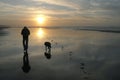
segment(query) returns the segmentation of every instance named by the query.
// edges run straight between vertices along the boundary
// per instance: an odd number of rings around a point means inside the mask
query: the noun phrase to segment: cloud
[[[0,6],[2,9],[0,11],[0,15],[1,19],[4,19],[9,17],[7,16],[11,16],[15,18],[26,18],[33,17],[33,16],[42,14],[54,19],[55,18],[62,19],[60,18],[69,19],[77,20],[79,19],[80,21],[84,20],[88,22],[88,24],[90,20],[90,23],[95,23],[92,21],[97,21],[102,24],[103,24],[104,19],[105,21],[106,19],[105,23],[106,22],[105,24],[115,24],[119,25],[118,19],[119,21],[120,19],[120,4],[119,0],[86,0],[21,0],[13,0],[15,1],[7,0],[1,0],[0,2]],[[101,21],[102,19],[103,21]]]
[[[92,3],[93,7],[93,8],[97,13],[97,14],[101,13],[101,15],[105,15],[106,16],[107,15],[112,16],[116,16],[114,15],[120,16],[119,13],[120,15],[120,2],[117,0],[108,0],[110,1],[106,0],[92,0],[95,2]]]
[[[76,9],[75,5],[70,1],[72,0],[32,0],[38,2],[45,3],[53,5],[62,6],[72,8],[74,9],[75,7]]]
[[[0,2],[4,3],[5,4],[11,5],[12,6],[7,6],[5,5],[6,7],[5,6],[3,10],[13,11],[16,10],[15,13],[16,11],[21,12],[15,9],[18,9],[22,11],[30,12],[31,11],[32,13],[32,10],[36,12],[37,10],[38,12],[38,10],[42,12],[46,11],[46,13],[48,9],[49,12],[52,12],[53,10],[54,14],[58,14],[57,13],[62,11],[63,12],[67,12],[69,15],[69,11],[71,15],[83,16],[87,16],[91,17],[96,16],[105,16],[110,15],[110,16],[118,14],[116,15],[119,15],[120,11],[120,9],[119,11],[120,5],[119,7],[120,4],[118,0],[108,0],[110,1],[106,0],[22,0],[24,1],[16,0],[12,1],[8,0],[7,1],[5,0],[1,0]],[[8,7],[10,7],[12,8],[8,10]],[[19,7],[20,7],[23,9],[19,9]],[[20,6],[18,7],[15,6]]]

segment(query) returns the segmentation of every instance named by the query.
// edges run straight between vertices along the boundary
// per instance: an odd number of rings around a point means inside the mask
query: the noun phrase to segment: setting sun
[[[41,16],[42,17],[37,17],[37,22],[41,24],[43,24],[45,21],[45,17]]]

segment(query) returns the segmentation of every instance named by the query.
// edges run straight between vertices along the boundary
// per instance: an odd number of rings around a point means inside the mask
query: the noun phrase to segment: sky
[[[20,26],[26,25],[27,26],[115,26],[120,27],[119,24],[120,26],[120,1],[118,0],[0,0],[0,25]],[[38,23],[36,19],[36,18],[40,16],[41,16],[46,19],[45,20],[43,24]]]

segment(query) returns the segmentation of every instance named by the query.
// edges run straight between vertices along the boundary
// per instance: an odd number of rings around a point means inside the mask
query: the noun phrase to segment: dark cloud
[[[10,33],[8,31],[4,31],[8,28],[8,26],[2,25],[0,25],[0,36],[6,36]]]
[[[116,15],[117,13],[117,16],[120,16],[119,13],[120,15],[120,2],[117,0],[108,0],[110,1],[106,0],[93,0],[96,2],[94,3],[98,5],[94,5],[95,8],[102,11],[104,15],[104,11],[105,12],[107,12],[105,14]]]
[[[20,1],[22,0],[11,0],[13,1],[9,0],[0,0],[0,2],[12,5],[16,6],[17,5],[31,5],[33,3],[31,1],[25,0]]]

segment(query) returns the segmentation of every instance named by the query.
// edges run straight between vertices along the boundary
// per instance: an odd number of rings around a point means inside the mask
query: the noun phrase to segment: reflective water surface
[[[111,33],[107,32],[91,31],[80,30],[64,29],[57,29],[37,28],[29,28],[31,33],[29,39],[29,44],[28,53],[24,52],[22,42],[21,29],[23,28],[9,28],[4,30],[0,30],[0,80],[52,80],[120,80],[120,50],[120,33]],[[50,53],[46,53],[44,42],[50,42],[51,44],[51,49]]]

